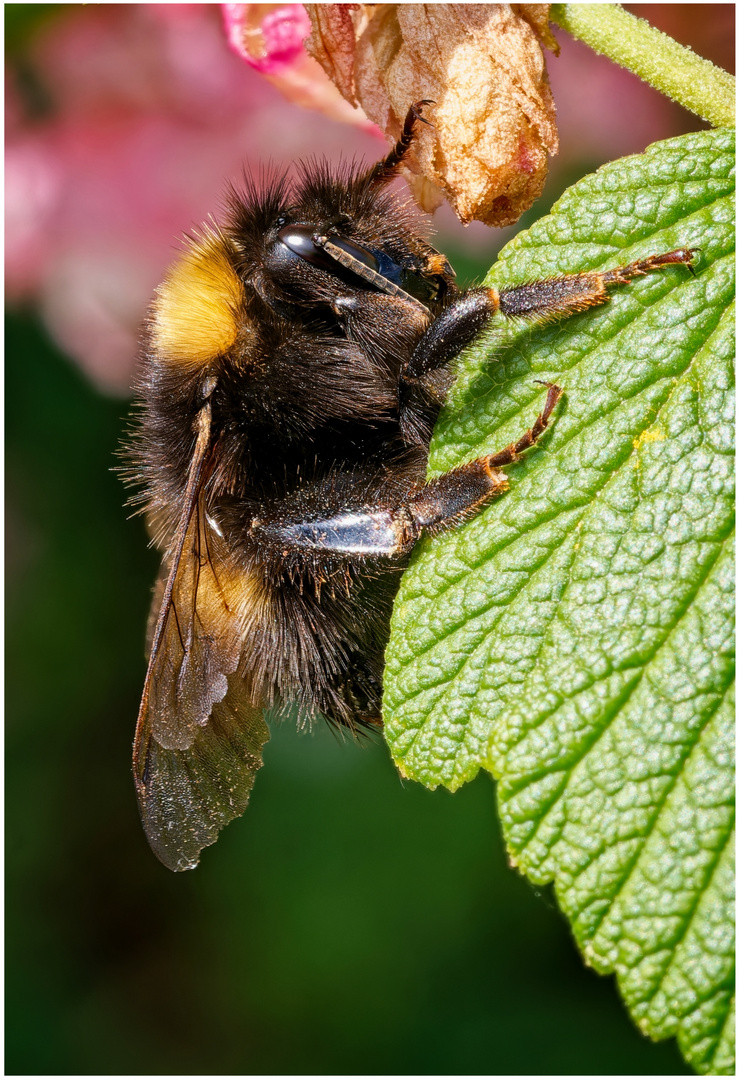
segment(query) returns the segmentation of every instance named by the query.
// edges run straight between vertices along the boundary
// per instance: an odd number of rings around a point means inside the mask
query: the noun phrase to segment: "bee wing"
[[[191,745],[186,748],[167,748],[150,731],[143,733],[137,746],[139,761],[135,776],[142,822],[151,847],[162,863],[174,872],[196,867],[202,849],[215,841],[222,827],[244,812],[257,771],[262,763],[262,748],[269,735],[262,713],[249,702],[241,678],[237,675],[228,677],[228,690],[223,700],[213,705],[207,723],[198,729]]]
[[[260,708],[255,707],[237,670],[242,645],[241,630],[225,560],[218,554],[217,539],[208,525],[202,498],[202,477],[210,443],[210,404],[199,411],[197,437],[180,518],[171,549],[165,560],[166,574],[156,590],[154,605],[158,608],[134,743],[133,768],[142,821],[149,843],[160,860],[173,871],[194,868],[202,848],[214,842],[221,828],[244,811],[269,733]]]

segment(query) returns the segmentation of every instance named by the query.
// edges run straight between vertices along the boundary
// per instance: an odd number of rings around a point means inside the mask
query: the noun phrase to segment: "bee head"
[[[322,230],[311,225],[283,224],[279,221],[279,227],[270,252],[271,268],[276,277],[289,279],[296,275],[302,281],[313,276],[307,268],[311,267],[354,288],[370,289],[425,305],[437,299],[445,280],[442,275],[424,273],[411,256],[401,261],[380,247],[361,244],[351,239],[336,228]],[[452,275],[451,267],[445,262],[447,274]]]
[[[371,179],[368,173],[348,166],[337,174],[324,163],[314,161],[300,165],[301,176],[290,189],[284,177],[262,192],[247,189],[246,197],[232,198],[229,233],[242,257],[241,266],[244,282],[252,284],[263,299],[280,303],[330,303],[346,291],[380,293],[403,298],[421,307],[435,305],[453,284],[454,273],[448,262],[425,241],[417,218],[398,194]]]

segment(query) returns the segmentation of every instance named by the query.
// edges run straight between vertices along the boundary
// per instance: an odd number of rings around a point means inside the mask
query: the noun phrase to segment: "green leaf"
[[[729,1073],[733,1068],[733,840],[733,425],[734,285],[733,132],[722,128],[655,144],[645,154],[612,163],[568,190],[549,216],[507,245],[490,278],[498,287],[580,270],[610,267],[682,246],[700,248],[694,278],[685,267],[670,268],[614,290],[610,303],[551,326],[498,325],[490,339],[465,354],[456,387],[436,431],[430,463],[434,474],[505,445],[529,427],[544,400],[536,379],[556,381],[566,389],[553,426],[522,463],[507,469],[512,489],[461,529],[421,545],[400,587],[388,652],[384,706],[387,739],[401,772],[430,786],[458,787],[486,767],[497,777],[501,817],[512,859],[535,883],[552,882],[588,964],[617,973],[622,994],[640,1027],[656,1039],[676,1034],[686,1059],[700,1072]]]

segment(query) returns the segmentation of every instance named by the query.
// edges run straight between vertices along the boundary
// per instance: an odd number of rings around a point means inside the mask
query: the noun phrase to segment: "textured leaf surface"
[[[622,994],[642,1029],[656,1038],[676,1034],[687,1060],[700,1072],[727,1073],[733,1070],[733,375],[734,335],[733,132],[721,130],[681,137],[605,167],[571,189],[545,218],[506,248],[491,277],[498,287],[583,269],[606,268],[681,246],[701,248],[694,277],[681,266],[614,290],[610,303],[550,327],[502,327],[466,356],[455,391],[437,429],[431,462],[434,473],[503,446],[529,426],[545,396],[533,379],[557,380],[566,390],[554,426],[522,464],[508,469],[512,489],[461,530],[424,544],[402,582],[387,657],[385,715],[387,739],[402,773],[429,785],[456,788],[486,766],[498,779],[501,815],[512,858],[536,883],[552,882],[589,964],[618,974]]]

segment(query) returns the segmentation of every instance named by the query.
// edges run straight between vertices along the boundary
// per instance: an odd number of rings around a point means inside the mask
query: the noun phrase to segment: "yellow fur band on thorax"
[[[200,366],[228,351],[234,343],[238,332],[238,313],[243,300],[243,286],[229,259],[225,240],[208,228],[170,269],[156,296],[153,307],[152,330],[152,345],[161,357],[186,366]]]

